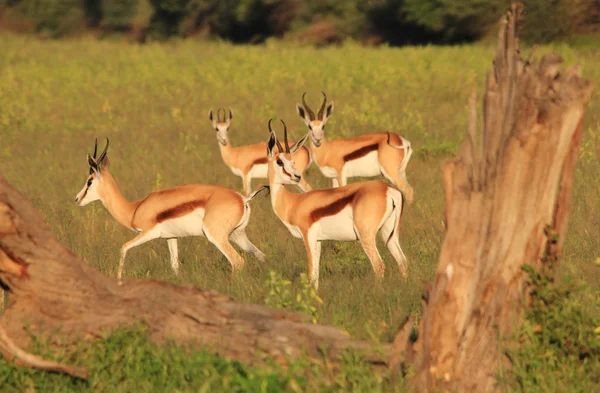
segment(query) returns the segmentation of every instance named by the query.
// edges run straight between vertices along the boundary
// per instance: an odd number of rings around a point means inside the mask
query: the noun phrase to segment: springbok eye
[[[93,180],[94,179],[90,178],[87,183],[87,187],[90,187],[93,181]]]
[[[216,126],[215,131],[219,132],[217,131],[219,131],[217,127]]]
[[[283,162],[278,158],[276,162],[278,164],[276,165],[283,166]]]

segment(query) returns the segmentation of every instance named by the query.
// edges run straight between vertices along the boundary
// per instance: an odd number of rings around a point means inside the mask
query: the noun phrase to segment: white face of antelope
[[[99,184],[101,180],[99,176],[94,171],[88,178],[83,188],[77,195],[74,201],[81,207],[85,206],[90,203],[100,199],[98,191]]]
[[[233,113],[231,108],[228,109],[228,113],[225,112],[225,109],[218,109],[216,117],[213,114],[212,108],[209,112],[209,119],[213,127],[216,132],[218,142],[223,146],[226,146],[228,142],[228,131],[233,117]],[[220,114],[223,110],[223,117],[222,121]]]
[[[286,148],[285,151],[277,138],[276,134],[272,131],[270,126],[271,120],[269,120],[270,137],[267,143],[267,155],[269,162],[274,174],[274,183],[279,184],[296,184],[300,182],[302,173],[296,169],[295,164],[292,158],[292,155],[301,148],[309,135],[305,135],[290,148],[287,139],[287,130],[285,124],[282,119],[284,127],[284,140]]]
[[[109,161],[106,153],[108,148],[109,142],[107,137],[107,143],[103,152],[98,159],[96,158],[97,148],[97,140],[95,146],[93,158],[88,153],[87,156],[88,166],[90,166],[89,175],[84,186],[76,196],[75,203],[82,207],[97,200],[101,199],[99,191],[102,180],[102,170],[107,169],[109,165]]]
[[[313,143],[316,147],[320,146],[324,137],[324,130],[328,119],[332,114],[334,106],[333,102],[327,104],[327,97],[323,91],[324,100],[317,115],[310,109],[305,100],[306,91],[302,97],[302,105],[298,104],[296,105],[297,113],[303,120],[309,129],[309,134]]]

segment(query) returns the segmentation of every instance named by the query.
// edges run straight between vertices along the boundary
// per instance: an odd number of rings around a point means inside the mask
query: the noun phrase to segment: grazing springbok
[[[326,124],[334,109],[333,101],[327,105],[327,95],[323,92],[324,100],[316,116],[305,101],[306,91],[302,96],[302,105],[296,104],[297,112],[309,129],[313,159],[325,177],[332,179],[333,187],[345,186],[349,177],[369,177],[382,175],[402,191],[409,203],[413,201],[413,190],[406,178],[406,168],[412,153],[411,143],[404,138],[394,133],[386,132],[367,134],[356,137],[326,141],[324,133]]]
[[[245,261],[230,244],[230,240],[249,253],[254,254],[259,260],[264,261],[265,255],[250,242],[245,232],[251,213],[249,203],[265,186],[246,198],[232,189],[215,185],[190,184],[155,192],[136,202],[128,202],[119,190],[114,179],[108,171],[109,163],[107,152],[109,141],[107,137],[106,146],[100,156],[96,158],[97,148],[97,139],[93,157],[88,154],[89,175],[83,188],[77,195],[75,201],[80,206],[84,206],[99,199],[114,218],[121,224],[138,233],[136,237],[122,246],[117,278],[121,280],[123,272],[126,253],[130,249],[157,238],[167,239],[172,269],[177,275],[179,267],[177,238],[189,236],[204,236],[222,252],[231,264],[234,271],[243,268]]]
[[[232,147],[228,135],[228,133],[234,113],[230,107],[227,114],[223,108],[218,109],[216,118],[214,117],[212,108],[209,112],[209,119],[216,133],[222,158],[225,163],[234,174],[242,178],[244,191],[247,196],[251,191],[251,182],[252,178],[267,178],[267,169],[266,144],[265,142],[237,147]],[[310,150],[304,147],[294,154],[294,158],[298,170],[302,173],[311,165],[312,161]],[[302,191],[310,191],[312,188],[303,178],[296,186]],[[223,110],[223,118],[221,121],[220,114]]]
[[[350,241],[359,240],[371,263],[377,278],[383,278],[385,267],[376,246],[376,236],[379,231],[387,247],[398,264],[403,276],[406,276],[406,258],[399,244],[399,232],[404,204],[404,198],[401,192],[379,180],[360,182],[336,188],[314,190],[309,192],[296,194],[286,190],[283,184],[297,184],[301,179],[301,174],[296,169],[291,155],[300,148],[308,136],[306,135],[290,148],[287,138],[287,129],[283,120],[285,151],[271,127],[271,120],[268,121],[270,137],[267,143],[269,164],[268,173],[271,201],[274,212],[294,237],[303,238],[308,258],[308,270],[313,284],[318,290],[319,278],[319,263],[321,251],[321,242],[325,240]]]

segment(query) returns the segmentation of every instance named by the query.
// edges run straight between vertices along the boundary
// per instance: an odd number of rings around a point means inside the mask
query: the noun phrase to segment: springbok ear
[[[305,110],[300,104],[296,104],[296,109],[299,116],[307,123],[309,122],[309,119],[307,118],[307,114]]]
[[[334,109],[334,105],[333,101],[327,105],[324,117],[324,121],[326,121],[331,115]]]
[[[213,127],[216,127],[216,120],[213,114],[213,110],[212,107],[209,111],[208,115],[209,117],[209,121],[212,123]]]
[[[274,154],[274,150],[277,144],[277,138],[274,132],[271,132],[269,138],[267,142],[267,157],[270,161],[273,158]]]
[[[293,154],[297,151],[303,146],[306,141],[308,137],[308,134],[306,134],[292,146],[290,150],[290,153]]]
[[[98,163],[98,167],[100,171],[105,170],[109,168],[110,163],[109,159],[107,155],[105,155],[103,159]]]
[[[233,112],[231,108],[228,108],[228,113],[226,117],[225,121],[228,127],[229,127],[230,124],[232,119],[233,119]]]

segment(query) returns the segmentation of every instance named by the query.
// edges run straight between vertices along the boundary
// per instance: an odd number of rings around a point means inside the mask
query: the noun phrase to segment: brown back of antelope
[[[302,97],[302,105],[296,104],[297,112],[309,129],[309,133],[313,158],[323,175],[331,179],[334,187],[347,185],[347,179],[353,177],[369,177],[382,175],[402,191],[409,203],[413,201],[413,190],[406,178],[406,167],[412,154],[411,143],[399,135],[389,132],[367,134],[353,138],[339,139],[330,141],[326,140],[324,131],[328,120],[334,110],[333,102],[327,104],[327,97],[323,91],[324,100],[316,116],[305,101],[305,92]]]

